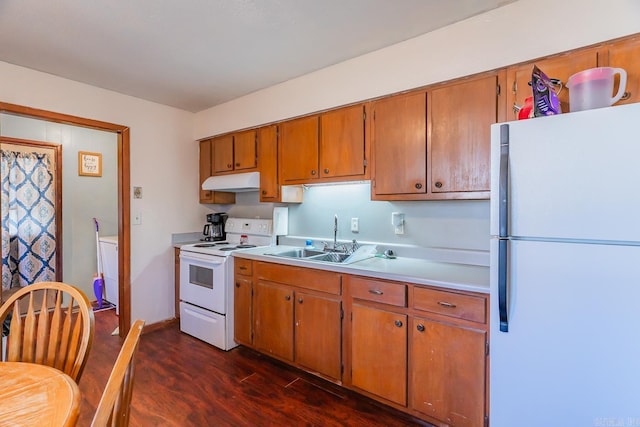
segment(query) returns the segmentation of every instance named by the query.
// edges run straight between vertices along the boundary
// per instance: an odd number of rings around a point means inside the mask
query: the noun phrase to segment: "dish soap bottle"
[[[305,249],[309,249],[311,250],[315,249],[314,245],[312,240],[306,240],[305,245]]]

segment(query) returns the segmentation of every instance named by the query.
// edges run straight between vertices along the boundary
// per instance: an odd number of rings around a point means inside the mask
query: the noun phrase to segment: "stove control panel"
[[[225,225],[225,232],[228,233],[264,236],[272,236],[272,219],[255,219],[233,218],[228,218]]]

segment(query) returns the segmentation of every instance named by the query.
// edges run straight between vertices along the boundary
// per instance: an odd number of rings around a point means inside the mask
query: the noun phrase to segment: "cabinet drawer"
[[[260,262],[256,266],[258,278],[265,280],[294,286],[298,287],[337,295],[341,295],[341,275],[337,273],[307,268],[287,266],[271,263]]]
[[[356,299],[365,300],[402,307],[406,307],[407,295],[405,284],[358,277],[350,277],[350,292],[352,297]]]
[[[454,293],[446,291],[441,291],[419,287],[415,287],[413,293],[413,308],[449,316],[481,323],[486,323],[486,298]]]
[[[234,269],[235,275],[248,275],[248,276],[252,275],[252,269],[253,263],[251,260],[234,257]]]

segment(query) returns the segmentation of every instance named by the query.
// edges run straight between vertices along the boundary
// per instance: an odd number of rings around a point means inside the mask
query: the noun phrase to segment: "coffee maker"
[[[225,213],[214,213],[206,215],[207,223],[204,227],[203,232],[205,241],[224,241],[226,238],[226,234],[224,229],[226,221],[229,216]]]

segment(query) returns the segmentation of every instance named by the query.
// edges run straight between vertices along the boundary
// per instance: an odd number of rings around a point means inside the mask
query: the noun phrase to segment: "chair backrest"
[[[74,286],[60,282],[39,282],[22,288],[7,299],[0,308],[0,325],[5,325],[6,321],[10,323],[5,347],[0,340],[0,357],[5,361],[35,363],[49,366],[59,369],[78,382],[84,369],[93,340],[95,325],[93,310],[90,302],[84,293]]]
[[[135,355],[137,351],[140,337],[145,323],[143,320],[136,320],[127,335],[110,375],[91,424],[92,427],[126,427],[129,423],[129,414],[135,368]]]

